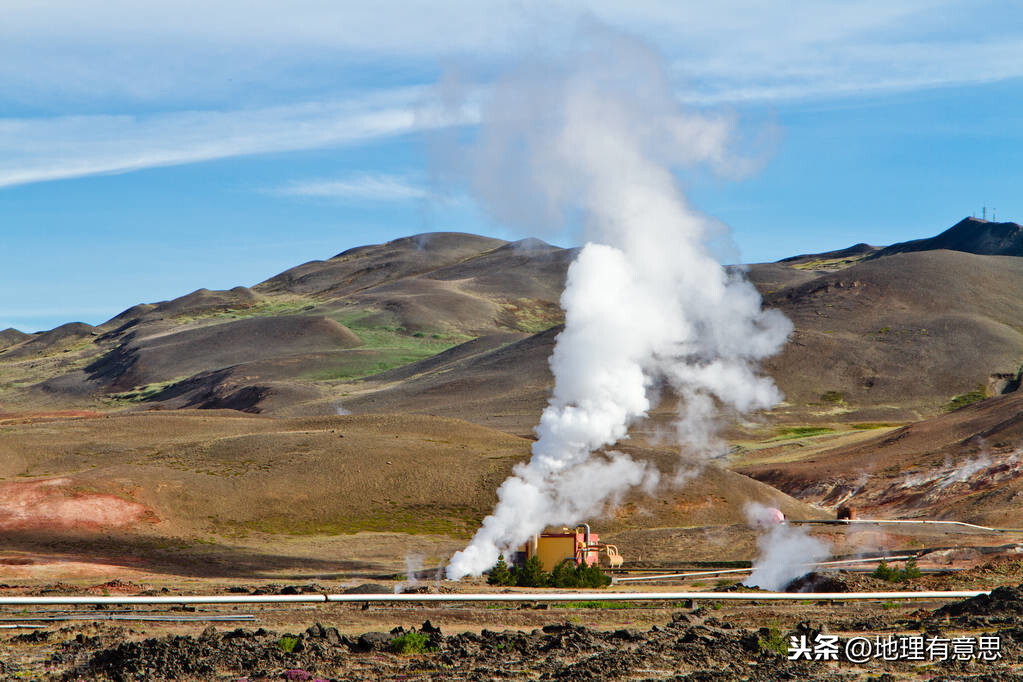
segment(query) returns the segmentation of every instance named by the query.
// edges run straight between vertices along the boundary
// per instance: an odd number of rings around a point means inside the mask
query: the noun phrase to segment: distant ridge
[[[982,255],[1023,256],[1023,226],[1013,222],[994,222],[970,217],[963,219],[947,230],[934,237],[914,240],[894,244],[878,251],[868,257],[874,259],[899,253],[936,250],[943,249]]]
[[[30,338],[30,335],[13,328],[8,328],[0,331],[0,351]]]
[[[864,243],[859,243],[849,247],[838,250],[814,254],[802,254],[781,259],[776,262],[792,265],[810,262],[815,260],[832,259],[838,259],[868,255],[877,251],[881,248]]]

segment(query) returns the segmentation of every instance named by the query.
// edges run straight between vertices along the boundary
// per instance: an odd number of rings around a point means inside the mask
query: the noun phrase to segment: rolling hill
[[[956,520],[999,527],[1023,528],[1023,462],[1020,458],[1023,444],[1023,393],[1016,392],[984,400],[943,415],[893,429],[858,443],[828,448],[804,458],[789,459],[738,468],[743,472],[811,504],[834,508],[841,504],[852,505],[866,517],[881,518],[909,517]]]
[[[291,416],[335,414],[339,401],[344,410],[413,412],[461,417],[526,435],[536,421],[552,381],[546,364],[562,314],[557,303],[573,251],[532,240],[509,242],[466,234],[436,233],[351,249],[329,259],[300,265],[254,286],[222,291],[200,290],[171,301],[137,305],[95,328],[75,322],[31,337],[4,332],[8,345],[0,351],[0,405],[10,409],[84,409],[220,407]],[[786,349],[765,366],[785,393],[787,402],[770,417],[777,422],[912,420],[935,414],[957,397],[985,388],[994,376],[1014,373],[1023,361],[1023,259],[977,253],[1008,225],[967,219],[933,239],[880,249],[862,244],[842,250],[747,266],[747,275],[763,294],[766,305],[782,310],[797,326]]]
[[[0,332],[0,479],[9,508],[0,508],[0,523],[30,544],[48,533],[94,532],[99,528],[149,537],[271,538],[304,534],[316,537],[372,531],[465,537],[491,508],[498,483],[528,454],[531,434],[553,383],[547,362],[564,318],[557,302],[574,252],[534,240],[510,242],[465,234],[437,232],[349,250],[330,258],[297,266],[256,285],[221,291],[201,289],[171,301],[138,304],[96,327],[75,322],[41,333]],[[735,456],[740,473],[709,465],[690,486],[631,497],[600,527],[623,538],[657,528],[741,523],[743,502],[754,498],[801,517],[821,516],[809,504],[833,507],[843,501],[875,513],[965,517],[983,522],[1016,523],[1019,432],[1020,368],[1023,357],[1023,258],[981,251],[1001,229],[964,221],[948,231],[980,240],[930,241],[935,248],[856,247],[743,267],[768,304],[792,319],[796,329],[782,353],[764,366],[786,395],[785,404],[755,420],[724,425],[732,443],[756,446],[757,457]],[[675,409],[669,397],[624,448],[670,472],[679,454],[659,444],[659,430]],[[856,435],[829,445],[811,434],[833,431]],[[90,515],[98,528],[68,527],[66,520]],[[42,509],[24,524],[17,505]]]

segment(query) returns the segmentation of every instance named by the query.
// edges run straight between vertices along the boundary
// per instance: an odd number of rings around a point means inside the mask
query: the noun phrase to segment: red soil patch
[[[76,530],[92,530],[123,527],[142,522],[152,523],[157,521],[154,512],[144,505],[109,494],[87,492],[73,489],[71,479],[58,478],[38,481],[5,483],[0,485],[0,530],[18,530],[48,528],[56,528]]]

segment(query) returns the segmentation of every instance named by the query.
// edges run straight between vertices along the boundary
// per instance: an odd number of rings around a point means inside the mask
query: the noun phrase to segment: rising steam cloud
[[[753,573],[742,582],[747,586],[753,586],[772,591],[782,590],[794,580],[814,570],[818,563],[830,556],[830,546],[825,542],[812,536],[803,528],[789,525],[774,515],[779,514],[776,509],[753,502],[746,506],[747,520],[750,526],[758,530],[757,544],[758,554],[753,563]]]
[[[661,59],[643,45],[600,27],[588,26],[565,58],[526,68],[500,83],[481,111],[480,137],[465,154],[474,192],[499,220],[535,231],[540,227],[581,225],[587,242],[569,268],[561,304],[567,317],[550,362],[556,385],[538,426],[530,462],[519,465],[498,490],[499,502],[467,547],[454,555],[446,571],[449,578],[480,574],[494,565],[499,556],[549,525],[571,524],[598,514],[635,486],[654,487],[659,475],[655,468],[617,452],[596,453],[626,437],[630,425],[646,416],[664,384],[681,397],[677,436],[690,452],[713,453],[719,449],[714,426],[721,406],[741,411],[770,407],[781,398],[773,383],[755,372],[758,361],[779,351],[792,327],[780,313],[762,310],[759,294],[739,275],[726,271],[712,255],[710,243],[720,236],[720,225],[692,210],[678,188],[673,171],[704,164],[727,176],[748,172],[751,164],[730,154],[731,121],[684,110],[673,95]]]

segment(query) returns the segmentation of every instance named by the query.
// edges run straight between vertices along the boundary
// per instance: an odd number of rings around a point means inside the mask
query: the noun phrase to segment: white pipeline
[[[777,600],[845,600],[958,599],[974,597],[989,592],[985,591],[878,592],[831,593],[730,592],[594,592],[572,593],[503,593],[447,594],[327,595],[327,602],[417,602],[522,601],[553,602],[576,601],[638,601],[719,600],[746,601]]]
[[[560,602],[593,600],[606,601],[664,601],[693,600],[760,601],[769,600],[893,600],[916,599],[963,599],[989,593],[985,591],[947,591],[816,593],[744,592],[592,592],[541,592],[413,594],[327,594],[292,596],[280,595],[152,597],[108,597],[54,596],[0,597],[0,605],[73,605],[116,604],[129,605],[185,604],[334,603],[469,602]]]
[[[220,595],[198,596],[28,596],[12,596],[0,597],[0,605],[120,605],[125,604],[148,605],[215,604],[322,603],[328,601],[325,594],[306,594],[304,595]]]
[[[613,579],[615,583],[642,581],[650,581],[664,579],[671,579],[743,573],[752,573],[753,567],[748,568],[728,569],[672,574],[622,577]],[[812,568],[824,566],[834,566],[846,564],[868,563],[892,560],[904,560],[910,558],[914,555],[898,555],[900,556],[877,557],[830,561],[824,562],[803,564],[802,566]]]
[[[958,526],[986,532],[1001,533],[1023,533],[1023,528],[1004,528],[990,527],[959,521],[912,519],[829,519],[825,520],[788,520],[788,524],[808,524],[829,525],[848,524],[892,524],[915,525],[935,525]]]

